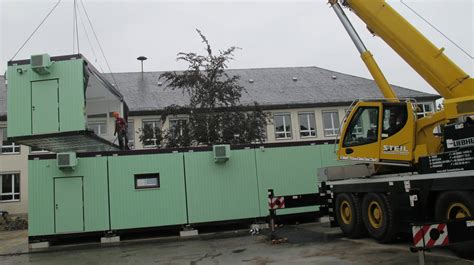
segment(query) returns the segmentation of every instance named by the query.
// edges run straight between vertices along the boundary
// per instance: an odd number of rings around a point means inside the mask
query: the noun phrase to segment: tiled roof
[[[363,78],[315,67],[290,67],[286,68],[270,68],[226,70],[229,76],[240,75],[240,84],[246,89],[247,93],[243,93],[241,100],[242,105],[252,104],[255,100],[261,105],[268,107],[287,105],[307,105],[322,106],[331,103],[351,103],[354,99],[365,98],[383,98],[381,93],[373,80]],[[166,83],[159,85],[165,80],[159,80],[159,76],[164,72],[135,72],[133,73],[115,73],[114,77],[118,84],[118,88],[123,95],[131,111],[136,112],[143,112],[160,110],[172,104],[185,105],[189,102],[187,95],[180,90],[173,90],[166,86]],[[419,100],[433,100],[440,97],[439,96],[397,86],[394,86],[395,91],[400,98],[415,98]],[[105,75],[112,82],[110,75]]]
[[[330,104],[346,104],[360,98],[383,98],[381,93],[373,80],[350,75],[315,67],[288,67],[283,68],[235,69],[227,70],[228,75],[240,75],[240,84],[248,91],[242,95],[241,102],[245,106],[256,101],[267,108],[283,106],[324,106]],[[124,96],[131,113],[150,112],[158,111],[172,104],[184,106],[188,103],[188,96],[180,90],[173,90],[167,87],[159,77],[164,72],[134,72],[132,73],[114,73],[114,77],[118,84],[118,89]],[[418,100],[436,100],[439,96],[393,85],[395,91],[400,98],[414,98]],[[6,93],[4,77],[0,75],[0,117],[6,115]],[[106,78],[113,82],[110,74],[104,74]]]

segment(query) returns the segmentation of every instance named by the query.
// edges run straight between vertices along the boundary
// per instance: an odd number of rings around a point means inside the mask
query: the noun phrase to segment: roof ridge
[[[345,73],[334,71],[316,66],[290,66],[286,67],[280,66],[282,67],[267,67],[239,68],[228,68],[224,70],[229,70],[233,71],[234,70],[251,70],[282,69],[305,68],[314,68],[343,74]],[[142,73],[152,73],[173,72],[180,72],[185,71],[188,69],[184,69],[180,70],[165,70],[149,71],[145,71]],[[140,71],[126,71],[124,72],[103,73],[100,74],[110,75],[111,74],[141,74],[142,72]]]

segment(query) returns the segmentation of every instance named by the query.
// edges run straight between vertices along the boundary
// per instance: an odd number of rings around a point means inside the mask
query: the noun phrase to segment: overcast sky
[[[357,76],[370,77],[355,48],[333,11],[324,0],[284,1],[143,1],[127,1],[83,0],[85,6],[113,72],[130,72],[141,71],[136,57],[146,55],[145,71],[178,70],[185,69],[187,64],[176,61],[176,54],[181,51],[205,52],[198,36],[194,28],[201,29],[215,50],[236,46],[243,48],[235,53],[235,59],[228,67],[233,68],[293,67],[302,66],[316,66]],[[56,2],[44,0],[0,0],[0,74],[6,70],[6,63],[26,39]],[[474,0],[404,0],[408,4],[472,55],[474,54]],[[71,54],[73,50],[73,0],[64,0],[15,59],[27,59],[31,54],[46,53],[56,55]],[[355,15],[349,14],[350,18],[370,51],[371,50],[390,83],[422,91],[435,93],[433,89],[422,79],[379,38],[372,36],[366,29],[364,24]],[[417,28],[438,46],[446,48],[446,54],[470,75],[474,75],[474,61],[461,52],[397,0],[388,2]],[[81,15],[78,19],[80,50],[95,66],[108,71],[81,8]],[[96,57],[89,44],[83,28],[87,29]]]

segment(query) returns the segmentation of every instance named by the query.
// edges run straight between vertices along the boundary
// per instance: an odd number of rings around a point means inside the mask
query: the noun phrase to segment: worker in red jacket
[[[126,121],[122,118],[118,112],[113,112],[113,116],[115,117],[115,127],[114,136],[117,135],[119,146],[121,150],[128,150],[128,144],[127,129],[127,125]]]

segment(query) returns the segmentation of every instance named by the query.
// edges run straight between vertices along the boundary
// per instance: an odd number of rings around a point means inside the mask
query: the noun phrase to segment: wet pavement
[[[47,265],[102,264],[185,264],[193,265],[202,264],[254,264],[258,265],[273,264],[372,264],[404,264],[418,264],[418,255],[409,251],[409,242],[403,242],[387,245],[379,244],[370,239],[350,240],[342,237],[337,229],[330,229],[320,222],[295,226],[290,226],[279,229],[278,235],[289,238],[286,243],[276,244],[271,244],[267,235],[263,234],[252,236],[245,231],[210,234],[188,239],[171,238],[124,241],[116,245],[102,245],[96,244],[49,248],[50,252],[13,255],[0,255],[0,264],[43,264]],[[474,262],[461,259],[456,257],[447,250],[438,249],[426,254],[426,264],[467,265],[472,265]],[[6,240],[3,231],[0,235],[0,252],[5,254],[4,250],[9,248],[14,250],[13,245],[7,246],[8,242],[24,242],[19,239]]]
[[[3,254],[9,254],[27,252],[28,250],[28,240],[27,238],[28,234],[27,230],[21,230],[19,231],[0,231],[0,255]]]

